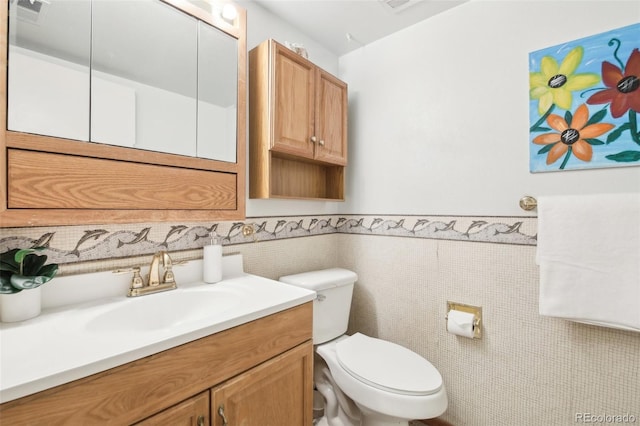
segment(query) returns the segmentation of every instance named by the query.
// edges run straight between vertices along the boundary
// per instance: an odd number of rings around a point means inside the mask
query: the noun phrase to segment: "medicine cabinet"
[[[0,222],[3,227],[119,222],[244,219],[246,116],[246,10],[224,0],[146,0],[121,2],[109,0],[9,0],[8,8],[0,11],[2,42],[7,56],[2,56],[3,123],[2,161],[2,208]]]
[[[273,40],[266,40],[249,52],[250,118],[250,198],[293,198],[338,201],[344,199],[344,170],[347,164],[347,84],[281,44]]]

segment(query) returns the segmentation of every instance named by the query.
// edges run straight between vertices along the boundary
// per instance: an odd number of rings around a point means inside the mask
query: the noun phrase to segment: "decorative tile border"
[[[454,217],[434,216],[430,217],[420,216],[357,216],[355,217],[340,217],[336,226],[337,232],[352,234],[365,234],[420,238],[453,240],[475,242],[498,243],[524,245],[536,245],[537,241],[536,228],[537,220],[533,218],[514,217]]]
[[[523,245],[537,245],[537,219],[530,217],[461,217],[398,215],[385,216],[367,215],[329,215],[325,216],[296,216],[249,218],[243,222],[218,222],[209,224],[197,223],[172,224],[168,223],[117,225],[107,225],[99,227],[77,226],[46,228],[4,228],[0,240],[0,252],[15,248],[44,246],[51,262],[66,264],[145,255],[161,250],[172,252],[199,249],[208,243],[210,233],[215,233],[221,237],[224,246],[257,242],[337,233],[435,239]],[[254,235],[244,236],[242,232],[243,225],[253,225]]]

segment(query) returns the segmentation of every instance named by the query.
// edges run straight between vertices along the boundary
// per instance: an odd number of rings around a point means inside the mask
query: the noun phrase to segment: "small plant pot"
[[[15,322],[22,321],[39,316],[41,309],[41,287],[31,289],[23,290],[17,293],[9,294],[0,294],[0,322]]]

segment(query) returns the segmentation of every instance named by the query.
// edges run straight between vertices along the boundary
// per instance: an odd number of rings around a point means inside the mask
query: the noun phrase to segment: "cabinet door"
[[[347,85],[330,74],[318,69],[315,114],[315,131],[317,139],[316,158],[321,161],[346,166],[347,159]]]
[[[312,374],[313,352],[312,343],[309,341],[271,360],[264,363],[213,389],[212,396],[212,426],[248,425],[275,426],[310,426],[312,422],[312,398],[313,384]]]
[[[271,150],[302,157],[313,158],[314,145],[311,139],[313,135],[314,123],[315,67],[303,58],[286,48],[274,43],[274,51],[273,94],[271,108],[274,124]]]
[[[165,410],[141,422],[136,424],[136,426],[163,426],[167,425],[178,426],[210,426],[209,411],[209,390],[195,396],[183,402]]]

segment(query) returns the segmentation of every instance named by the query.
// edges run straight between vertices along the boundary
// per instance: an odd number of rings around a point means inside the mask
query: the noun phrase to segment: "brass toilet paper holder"
[[[470,313],[474,315],[473,329],[474,333],[473,338],[476,339],[481,339],[482,335],[481,329],[482,319],[482,307],[464,304],[456,302],[447,301],[447,313],[445,316],[445,320],[448,320],[448,313],[452,310],[460,311]]]

